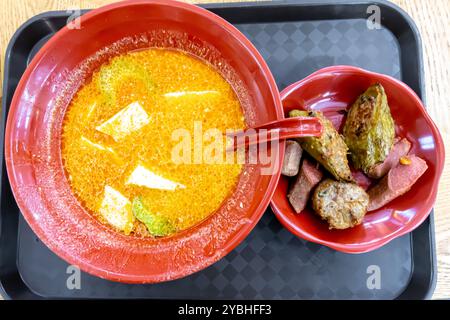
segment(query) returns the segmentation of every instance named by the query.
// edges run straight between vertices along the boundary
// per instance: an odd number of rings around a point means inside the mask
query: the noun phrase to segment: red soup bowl
[[[234,27],[213,13],[193,5],[165,0],[119,2],[91,11],[82,16],[78,24],[81,28],[64,27],[47,42],[31,62],[17,86],[8,115],[5,139],[5,156],[9,180],[17,203],[25,219],[40,239],[57,255],[87,272],[106,279],[130,283],[152,283],[180,278],[205,268],[222,258],[243,240],[257,223],[267,207],[279,179],[279,170],[270,175],[263,175],[258,165],[246,165],[235,191],[214,214],[194,227],[169,237],[159,238],[141,238],[123,235],[100,223],[83,208],[72,193],[64,172],[61,157],[61,128],[64,115],[71,98],[82,84],[99,65],[119,53],[151,47],[182,49],[200,57],[216,67],[234,87],[242,103],[248,126],[283,119],[281,99],[274,80],[264,60],[247,38]],[[280,162],[285,152],[281,149],[276,153]]]
[[[345,230],[329,230],[327,222],[322,221],[309,206],[301,214],[296,214],[287,200],[288,178],[281,177],[271,202],[271,206],[276,216],[285,227],[298,237],[347,253],[361,253],[371,251],[415,229],[427,218],[435,202],[439,180],[442,172],[445,158],[443,142],[439,132],[417,95],[405,84],[391,77],[350,66],[334,66],[322,69],[302,80],[289,86],[281,92],[281,96],[285,113],[297,108],[320,110],[340,129],[344,115],[341,111],[353,103],[359,95],[371,85],[377,82],[381,83],[385,89],[392,115],[396,124],[396,135],[407,138],[412,144],[411,152],[426,160],[428,169],[408,192],[378,210],[367,213],[361,225]],[[367,186],[371,181],[357,176],[357,181]]]

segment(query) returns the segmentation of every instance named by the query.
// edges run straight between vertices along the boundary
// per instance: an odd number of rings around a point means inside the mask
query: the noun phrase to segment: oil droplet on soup
[[[141,236],[166,236],[193,226],[215,212],[233,191],[238,181],[243,165],[224,163],[181,163],[172,161],[172,150],[181,142],[171,136],[175,130],[183,129],[194,137],[194,123],[202,125],[202,132],[214,128],[223,132],[227,129],[240,129],[245,127],[243,112],[238,99],[230,84],[212,67],[199,59],[180,51],[157,49],[149,49],[114,57],[93,74],[92,79],[81,87],[69,105],[63,125],[62,148],[63,161],[72,190],[84,207],[102,222],[126,234],[135,234]],[[192,160],[194,157],[194,144],[191,139]],[[211,142],[203,141],[203,147]]]

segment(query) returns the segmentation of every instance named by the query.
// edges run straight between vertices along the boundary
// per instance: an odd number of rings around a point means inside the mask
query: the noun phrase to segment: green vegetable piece
[[[348,148],[340,134],[336,130],[330,120],[329,120],[319,111],[309,111],[293,110],[289,112],[289,117],[307,116],[316,117],[320,120],[324,131],[320,137],[305,137],[297,139],[301,145],[302,148],[315,159],[338,180],[343,181],[353,182],[353,179],[347,158]]]
[[[116,91],[120,84],[128,82],[132,79],[137,80],[142,82],[148,90],[152,90],[155,86],[150,74],[139,62],[120,59],[111,59],[110,63],[104,66],[100,69],[98,78],[97,79],[97,87],[104,92],[107,98],[112,104],[116,103],[117,98]]]
[[[289,117],[303,117],[310,116],[308,111],[295,109],[289,112]]]
[[[148,209],[144,205],[140,197],[133,198],[132,207],[132,211],[135,217],[141,222],[145,224],[149,232],[154,236],[166,236],[172,234],[177,230],[171,225],[167,219],[157,215],[150,213]]]
[[[394,121],[391,115],[385,92],[381,84],[375,84],[370,87],[354,102],[349,111],[347,117],[343,130],[344,139],[350,151],[350,158],[355,168],[361,169],[366,173],[376,164],[384,161],[393,146],[395,135]]]

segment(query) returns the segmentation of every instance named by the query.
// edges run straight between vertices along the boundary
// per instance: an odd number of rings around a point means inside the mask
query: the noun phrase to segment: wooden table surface
[[[438,268],[438,275],[437,286],[433,298],[439,299],[450,298],[450,167],[450,75],[449,65],[450,57],[449,53],[450,49],[450,0],[392,0],[406,11],[415,21],[418,26],[423,40],[427,105],[428,111],[438,126],[445,142],[447,153],[444,172],[440,184],[438,197],[435,207],[435,222]],[[115,1],[105,0],[2,0],[0,4],[0,46],[1,62],[0,69],[3,68],[6,47],[15,30],[24,22],[31,17],[39,13],[52,10],[66,10],[70,8],[93,8]],[[187,2],[218,2],[220,1],[198,1]]]

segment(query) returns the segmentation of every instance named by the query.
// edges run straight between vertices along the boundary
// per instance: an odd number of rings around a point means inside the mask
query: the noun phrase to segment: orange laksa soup
[[[232,87],[213,66],[191,55],[181,51],[161,49],[147,49],[115,56],[93,73],[92,78],[81,87],[70,103],[64,119],[62,137],[62,158],[70,186],[81,204],[101,222],[127,235],[158,237],[171,235],[197,224],[216,211],[236,187],[243,166],[236,162],[220,162],[214,163],[174,161],[174,152],[180,143],[176,132],[189,133],[193,138],[196,124],[202,130],[214,129],[224,133],[228,129],[241,129],[245,127],[244,117],[240,102]],[[191,143],[190,148],[194,159],[195,144]],[[208,145],[207,141],[201,140],[201,145]]]

